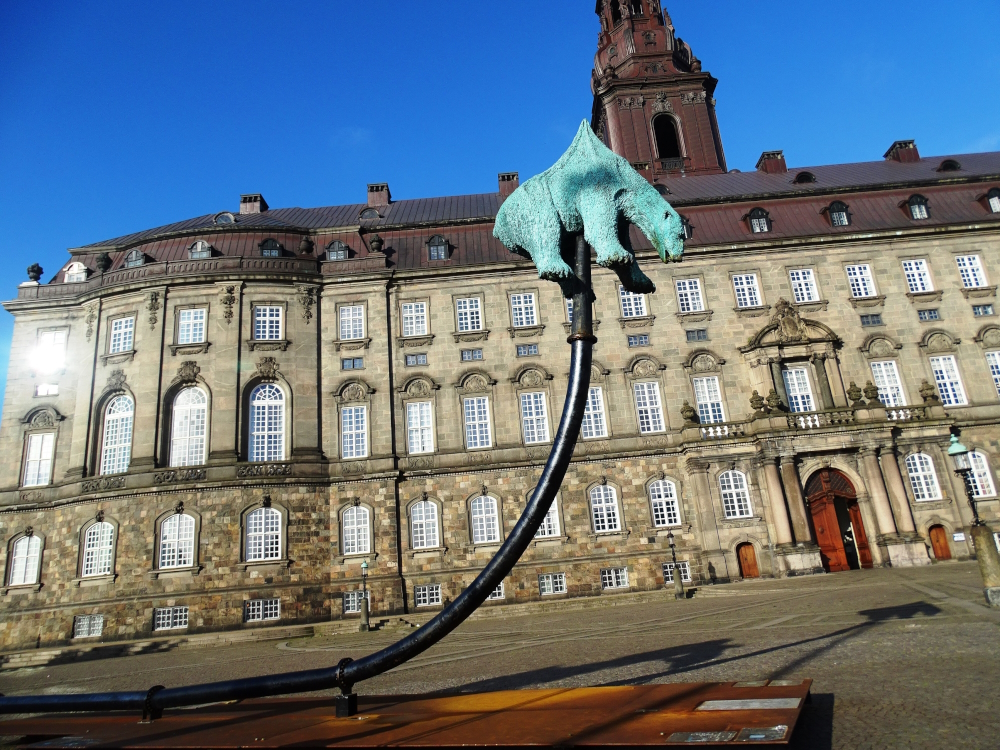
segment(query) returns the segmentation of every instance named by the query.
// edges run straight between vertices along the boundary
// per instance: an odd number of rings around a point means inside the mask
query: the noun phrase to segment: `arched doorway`
[[[942,525],[935,525],[929,528],[929,535],[935,559],[939,561],[943,561],[952,559],[947,531]]]
[[[823,564],[828,573],[874,567],[854,487],[843,473],[830,469],[824,469],[814,474],[807,483],[806,492],[814,534],[820,548]]]
[[[737,558],[742,579],[755,578],[760,578],[760,573],[754,548],[751,543],[742,543],[736,548]]]

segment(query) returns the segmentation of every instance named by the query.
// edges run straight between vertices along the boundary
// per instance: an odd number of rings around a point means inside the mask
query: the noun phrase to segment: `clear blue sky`
[[[65,249],[223,209],[236,210],[241,192],[262,192],[272,207],[331,205],[364,201],[366,182],[388,181],[396,199],[495,191],[497,172],[518,170],[524,179],[555,162],[591,109],[589,83],[598,27],[593,0],[408,3],[172,0],[164,3],[3,0],[0,6],[0,294],[12,298],[29,262],[41,262],[48,278],[66,259]],[[719,119],[730,168],[752,169],[761,151],[783,148],[791,166],[879,159],[894,139],[915,138],[923,155],[1000,150],[1000,0],[817,3],[797,1],[676,0],[666,3],[678,31],[716,78]],[[5,375],[12,317],[0,312],[0,387]]]

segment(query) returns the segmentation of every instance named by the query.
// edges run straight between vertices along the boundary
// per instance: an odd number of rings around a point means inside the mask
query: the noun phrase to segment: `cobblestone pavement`
[[[1000,731],[997,697],[1000,688],[1000,613],[984,607],[975,563],[945,563],[926,568],[862,571],[779,581],[755,581],[703,589],[694,598],[677,603],[667,591],[662,600],[586,609],[553,609],[539,613],[477,620],[467,623],[438,646],[392,672],[358,687],[361,693],[495,690],[536,687],[813,678],[814,705],[806,709],[796,735],[796,745],[811,748],[996,748]],[[336,664],[344,656],[361,656],[399,638],[403,631],[389,630],[370,634],[352,634],[169,652],[13,671],[0,675],[0,691],[6,694],[144,689],[156,683],[170,686]]]

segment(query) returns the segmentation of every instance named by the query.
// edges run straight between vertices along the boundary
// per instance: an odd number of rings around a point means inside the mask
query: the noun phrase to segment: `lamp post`
[[[668,534],[668,543],[671,551],[673,566],[673,577],[675,593],[675,599],[680,600],[686,598],[682,580],[682,572],[677,564],[676,553],[676,547],[675,538],[671,530]]]
[[[975,486],[973,482],[974,470],[968,449],[953,435],[947,452],[953,462],[955,473],[961,477],[973,515],[971,534],[974,548],[984,585],[984,595],[988,604],[992,607],[1000,607],[1000,554],[997,549],[992,530],[980,518],[975,499]]]
[[[360,604],[360,612],[361,620],[359,630],[361,632],[368,632],[370,623],[369,612],[369,607],[367,595],[367,589],[366,584],[368,572],[368,563],[366,559],[361,565],[362,579],[362,598]]]

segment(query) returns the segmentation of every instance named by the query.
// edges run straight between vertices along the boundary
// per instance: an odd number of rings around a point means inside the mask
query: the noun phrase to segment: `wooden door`
[[[823,563],[828,572],[835,572],[848,571],[850,567],[846,556],[839,523],[832,497],[822,496],[811,500],[810,507],[816,539],[820,549]]]
[[[931,543],[935,558],[939,561],[950,560],[952,557],[946,531],[942,525],[937,525],[929,528],[929,534]]]
[[[856,500],[847,504],[858,550],[860,564],[863,569],[873,569],[873,561],[866,533],[864,527],[859,506]]]
[[[754,547],[749,543],[743,543],[737,549],[737,554],[741,577],[745,579],[752,578],[760,578]]]

